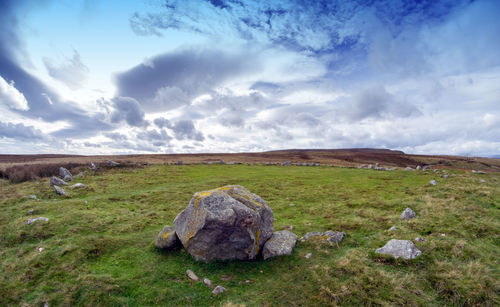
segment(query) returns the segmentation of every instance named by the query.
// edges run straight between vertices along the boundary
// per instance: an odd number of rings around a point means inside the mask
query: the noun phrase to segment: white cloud
[[[8,83],[4,78],[0,76],[0,104],[5,104],[10,108],[24,111],[29,110],[28,102],[22,93],[17,90],[13,81]]]

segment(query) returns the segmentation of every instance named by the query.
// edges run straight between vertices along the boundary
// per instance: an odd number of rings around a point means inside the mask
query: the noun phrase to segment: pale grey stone
[[[75,184],[74,184],[68,187],[71,188],[82,188],[86,186],[82,183],[77,183]]]
[[[97,166],[92,162],[90,162],[90,164],[89,169],[93,170],[97,170]]]
[[[292,165],[291,161],[285,161],[281,163],[281,166],[291,166]]]
[[[384,254],[389,255],[397,259],[397,258],[412,259],[417,257],[421,255],[421,251],[416,248],[413,242],[406,240],[402,240],[392,239],[384,246],[376,250],[375,253]]]
[[[310,259],[312,257],[312,253],[307,253],[305,257],[306,259]]]
[[[297,240],[297,236],[290,231],[286,230],[281,230],[283,231],[278,231],[274,232],[270,239],[265,243],[263,248],[262,253],[264,260],[273,257],[284,255],[290,255],[292,252]]]
[[[68,184],[63,180],[54,176],[53,175],[50,179],[50,184],[56,186],[63,186]]]
[[[389,231],[393,231],[397,230],[396,226],[393,226],[389,228]]]
[[[28,209],[28,214],[32,215],[34,213],[34,209],[30,209],[29,211]]]
[[[56,185],[53,186],[55,191],[58,195],[65,196],[66,194],[65,190],[62,188]]]
[[[200,279],[193,271],[188,269],[187,271],[186,269],[186,276],[190,279],[194,281],[199,281]]]
[[[174,228],[169,225],[166,225],[158,235],[155,245],[156,247],[164,249],[173,249],[179,246],[180,246],[180,242],[175,232]]]
[[[83,178],[84,174],[83,172],[80,172],[76,175],[74,176],[77,178]]]
[[[107,166],[114,167],[120,165],[120,163],[110,160],[107,160],[106,163]]]
[[[479,181],[482,183],[486,183],[486,180],[482,179]]]
[[[414,239],[416,240],[415,241],[419,242],[423,242],[426,240],[424,238],[418,237]]]
[[[470,172],[477,174],[485,174],[485,172],[483,171],[479,171],[473,170]]]
[[[300,240],[301,241],[306,241],[310,239],[312,237],[317,236],[321,236],[322,234],[322,233],[318,231],[313,231],[315,232],[309,232],[304,235]]]
[[[324,239],[328,242],[337,243],[342,241],[346,236],[345,232],[341,232],[333,231],[330,230],[325,232],[321,236],[327,239]]]
[[[212,287],[212,281],[209,279],[208,278],[204,278],[203,281],[204,284],[209,287]]]
[[[437,185],[437,184],[436,180],[430,180],[429,184],[430,183],[432,185]]]
[[[267,240],[272,236],[274,217],[271,209],[262,198],[250,192],[240,185],[231,185],[208,191],[195,193],[189,204],[174,220],[174,228],[182,244],[195,260],[208,262],[214,260],[242,260],[255,259]]]
[[[411,209],[409,208],[407,208],[401,213],[400,218],[404,220],[410,219],[416,217],[416,213]]]
[[[73,180],[72,175],[66,168],[62,167],[60,167],[59,170],[59,175],[64,181],[68,182]]]
[[[29,199],[33,199],[36,200],[37,198],[37,196],[35,195],[29,195],[28,197]]]
[[[29,225],[37,221],[46,221],[46,223],[49,219],[45,217],[36,217],[38,218],[29,219],[24,223]]]
[[[421,166],[419,164],[416,168],[416,170],[421,170]]]
[[[212,292],[212,294],[216,296],[226,291],[227,289],[219,285],[217,286],[216,286]]]

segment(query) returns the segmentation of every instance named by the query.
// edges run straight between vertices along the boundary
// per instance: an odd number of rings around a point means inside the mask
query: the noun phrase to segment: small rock
[[[32,215],[34,213],[34,209],[30,209],[29,211],[28,209],[28,214]]]
[[[326,241],[334,243],[337,243],[343,240],[346,236],[345,232],[330,231],[330,230],[325,232],[321,235],[324,237],[326,237]]]
[[[81,183],[78,183],[74,184],[68,187],[71,188],[78,188],[85,187],[85,185]]]
[[[390,255],[396,259],[400,257],[407,259],[412,259],[418,257],[422,252],[416,248],[413,242],[406,240],[400,240],[392,239],[384,246],[376,250],[375,253]]]
[[[75,177],[78,178],[83,178],[84,175],[83,172],[78,173]]]
[[[120,163],[110,160],[108,160],[107,162],[106,160],[106,165],[112,167],[114,167],[120,165]]]
[[[426,240],[424,238],[418,237],[414,239],[416,240],[415,241],[419,242],[423,242]]]
[[[183,165],[183,161],[180,160],[175,163],[177,165]]]
[[[413,170],[413,168],[412,168],[408,166],[409,167],[407,167],[403,170],[410,171],[408,170]]]
[[[63,186],[68,184],[63,180],[54,176],[53,175],[50,179],[50,184],[56,186]]]
[[[419,164],[416,168],[416,170],[421,170],[421,166]]]
[[[485,172],[483,171],[479,171],[473,170],[470,172],[477,174],[485,174]]]
[[[400,218],[404,220],[410,219],[416,217],[416,213],[411,209],[409,208],[407,208],[401,213]]]
[[[38,217],[33,219],[29,219],[24,223],[29,225],[37,221],[46,221],[46,223],[49,219],[45,217]]]
[[[447,234],[441,233],[440,236],[445,237],[446,235]]]
[[[55,191],[58,195],[64,196],[67,195],[65,191],[65,190],[60,187],[56,185],[52,186],[54,187]]]
[[[283,228],[285,228],[285,230],[291,230],[289,231],[293,230],[293,225],[287,225]]]
[[[482,183],[486,183],[486,180],[482,179],[479,181]]]
[[[97,166],[92,162],[90,162],[90,164],[89,169],[93,170],[97,170]]]
[[[291,161],[284,161],[286,162],[282,162],[281,165],[282,166],[291,166],[292,165]]]
[[[226,291],[227,289],[219,285],[217,286],[216,286],[212,292],[212,294],[216,296]]]
[[[211,287],[212,285],[212,281],[210,279],[206,278],[205,279],[204,277],[203,282],[206,286]]]
[[[72,175],[66,168],[62,167],[60,167],[59,170],[59,176],[65,181],[71,181],[73,180]]]
[[[451,174],[452,177],[456,177],[456,174]]]
[[[304,235],[300,240],[301,241],[306,241],[310,239],[312,237],[317,236],[321,236],[322,234],[321,232],[315,231],[313,232],[309,232]]]
[[[288,205],[292,207],[296,205],[292,203]]]
[[[36,200],[37,198],[37,196],[35,195],[29,195],[28,197],[29,199],[33,199]]]
[[[39,249],[38,247],[38,252],[39,254],[45,249],[41,247]]]
[[[449,178],[449,175],[445,174],[446,175],[441,176],[446,179],[447,178]]]
[[[88,204],[88,201],[86,200],[84,200],[84,204]]]
[[[437,182],[434,180],[430,180],[429,184],[430,183],[432,185],[437,185]]]
[[[219,279],[226,281],[233,279],[232,278],[232,276],[230,275],[227,275],[223,276]]]
[[[289,255],[291,254],[296,243],[297,237],[295,234],[287,230],[277,231],[273,233],[270,239],[266,241],[263,248],[262,253],[264,260],[273,257],[284,255]]]
[[[180,242],[175,232],[174,228],[168,225],[166,225],[163,229],[158,235],[155,245],[156,247],[164,249],[173,249],[179,246]]]
[[[192,280],[195,281],[199,281],[200,279],[193,271],[188,269],[186,272],[187,277]]]
[[[306,259],[310,259],[312,257],[312,253],[307,253],[305,256]]]
[[[389,228],[389,231],[393,231],[397,230],[396,226],[393,226]]]

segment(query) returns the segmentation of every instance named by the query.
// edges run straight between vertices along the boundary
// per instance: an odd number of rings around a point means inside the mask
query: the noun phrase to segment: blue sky
[[[409,153],[474,155],[491,156],[500,153],[500,1],[318,1],[172,0],[116,1],[78,0],[4,1],[0,5],[0,153],[65,153],[98,154],[259,151],[289,148],[335,148],[368,147],[399,149]]]

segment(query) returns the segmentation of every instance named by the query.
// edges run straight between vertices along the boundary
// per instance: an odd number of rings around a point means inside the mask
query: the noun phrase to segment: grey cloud
[[[175,137],[178,140],[182,140],[186,139],[190,140],[203,141],[204,137],[202,133],[196,130],[192,121],[190,120],[181,120],[177,122],[176,122],[172,129],[174,131]]]
[[[119,141],[120,140],[127,140],[127,136],[124,135],[120,133],[112,132],[108,132],[110,133],[104,133],[104,137],[105,136],[113,140]]]
[[[189,104],[192,99],[202,94],[211,92],[215,87],[228,78],[256,68],[245,53],[234,55],[220,51],[203,49],[199,50],[190,49],[166,53],[149,59],[145,62],[115,76],[115,81],[119,96],[131,97],[141,102],[144,110],[154,112],[172,109],[184,105]]]
[[[173,138],[163,129],[161,129],[159,133],[158,131],[153,129],[154,130],[148,130],[137,134],[137,137],[142,140],[153,141],[162,141],[167,142],[171,140]]]
[[[142,126],[147,126],[148,123],[145,119],[145,115],[141,108],[140,104],[134,98],[126,97],[116,97],[112,99],[113,105],[115,109],[111,115],[111,120],[114,124],[123,121],[124,121],[131,126],[141,127]]]
[[[92,143],[88,142],[84,142],[84,146],[89,147],[97,148],[101,148],[103,146],[100,144]]]
[[[367,118],[376,118],[399,117],[408,117],[421,114],[419,110],[416,107],[409,103],[398,100],[395,96],[389,93],[382,87],[375,87],[363,90],[355,94],[352,100],[345,108],[342,112],[349,120],[358,121]]]
[[[66,85],[71,89],[75,90],[81,88],[83,84],[87,77],[89,70],[87,66],[82,63],[80,54],[75,50],[72,58],[67,58],[64,62],[60,63],[55,63],[52,59],[45,57],[43,58],[43,62],[47,70],[49,75],[53,78],[62,82]]]
[[[32,126],[26,126],[21,123],[17,124],[0,122],[0,137],[3,137],[15,139],[31,140],[36,141],[42,141],[47,140],[47,136],[40,130],[35,128]]]
[[[157,127],[162,128],[172,128],[172,126],[171,122],[167,119],[163,117],[159,117],[154,120],[154,123]]]

